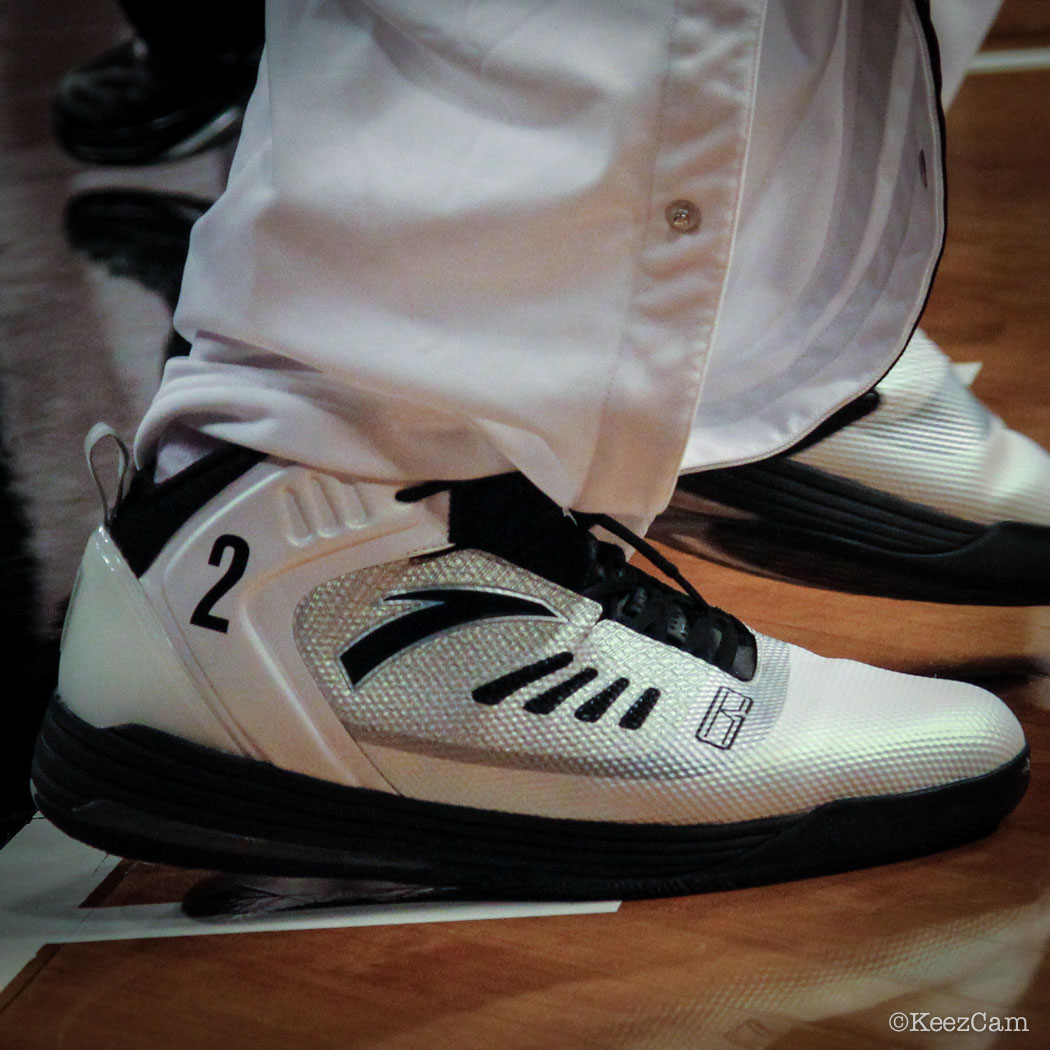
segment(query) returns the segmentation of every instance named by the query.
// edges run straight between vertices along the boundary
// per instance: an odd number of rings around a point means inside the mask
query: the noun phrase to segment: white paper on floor
[[[448,902],[426,901],[389,904],[367,904],[238,917],[197,919],[184,914],[179,903],[85,908],[82,903],[117,866],[119,859],[71,839],[38,815],[0,851],[0,989],[7,985],[44,945],[94,941],[399,924],[480,920],[616,912],[621,902]]]

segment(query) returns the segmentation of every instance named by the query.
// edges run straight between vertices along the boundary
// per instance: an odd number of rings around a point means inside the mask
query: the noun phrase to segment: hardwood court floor
[[[1045,1047],[1050,1045],[1050,608],[990,609],[858,597],[766,580],[674,555],[707,597],[767,631],[818,650],[904,669],[981,679],[1006,699],[1024,722],[1033,750],[1033,783],[1026,800],[993,837],[947,854],[862,872],[725,894],[624,904],[616,913],[453,923],[73,944],[45,949],[0,996],[0,1047],[16,1050],[152,1050],[156,1048],[404,1048],[616,1050],[833,1050],[875,1047]],[[60,156],[46,136],[46,110],[55,75],[98,49],[117,29],[103,4],[83,3],[67,18],[56,5],[22,0],[0,13],[7,150],[1,166],[3,440],[35,559],[41,624],[69,584],[80,544],[95,515],[94,498],[79,461],[81,436],[98,416],[129,430],[155,383],[167,331],[167,311],[154,292],[77,256],[64,238],[62,216],[70,198],[104,185],[212,196],[221,181],[222,159],[211,155],[181,166],[113,173],[83,170]],[[1050,71],[971,76],[949,117],[950,228],[948,248],[923,325],[956,360],[985,363],[974,389],[1013,426],[1050,446]],[[127,864],[107,882],[98,904],[174,901],[197,876]],[[893,1032],[889,1017],[899,1011],[942,1016],[1024,1017],[1029,1034]],[[1028,29],[1036,4],[1008,7],[1004,25]]]

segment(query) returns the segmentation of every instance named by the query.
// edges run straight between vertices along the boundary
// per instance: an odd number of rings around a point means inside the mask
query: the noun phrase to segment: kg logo
[[[733,745],[753,705],[752,699],[728,687],[719,688],[707,710],[696,735],[697,739],[704,743],[722,750],[729,750]]]

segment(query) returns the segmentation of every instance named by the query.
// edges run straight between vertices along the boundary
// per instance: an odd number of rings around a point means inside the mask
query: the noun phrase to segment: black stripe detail
[[[564,668],[573,662],[573,653],[565,651],[518,669],[480,686],[473,690],[472,697],[476,702],[488,705],[496,705],[521,688],[548,675]]]
[[[894,497],[870,487],[788,459],[776,458],[759,463],[683,476],[678,483],[683,490],[758,514],[777,525],[797,527],[819,535],[844,539],[891,552],[930,554],[956,549],[978,536],[983,529],[972,522]]]
[[[568,679],[533,698],[523,705],[525,710],[537,714],[549,714],[567,698],[593,680],[598,676],[598,671],[594,668],[585,668]]]
[[[582,721],[589,722],[594,722],[601,718],[615,701],[630,686],[629,678],[618,678],[576,710],[575,716]]]
[[[657,702],[661,694],[659,689],[649,688],[644,691],[638,699],[631,706],[619,721],[619,726],[624,729],[635,730],[641,727]]]
[[[424,607],[409,612],[383,624],[366,634],[341,654],[340,660],[352,684],[356,685],[379,666],[405,649],[431,636],[459,626],[485,619],[515,617],[538,618],[556,618],[556,614],[546,605],[521,596],[474,588],[431,588],[390,594],[385,597],[386,602],[425,602]]]
[[[142,576],[178,529],[213,498],[266,457],[263,453],[229,444],[204,457],[164,482],[157,484],[152,479],[152,464],[137,473],[110,526],[110,533],[135,575]]]

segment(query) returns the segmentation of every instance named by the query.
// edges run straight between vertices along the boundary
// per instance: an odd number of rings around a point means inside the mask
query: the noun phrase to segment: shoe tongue
[[[585,526],[566,513],[519,473],[450,484],[449,539],[458,547],[487,551],[551,581],[603,603],[603,615],[666,644],[676,646],[746,681],[754,675],[756,650],[752,634],[731,617],[698,601],[691,616],[702,617],[709,627],[700,653],[690,641],[693,621],[685,610],[692,598],[627,565],[621,548],[597,542]],[[739,625],[739,640],[730,654],[719,654],[725,629],[737,632],[733,625]]]
[[[507,474],[454,484],[451,490],[449,525],[449,538],[457,546],[484,550],[512,562],[557,584],[578,591],[583,585],[588,566],[589,533],[521,474]]]

